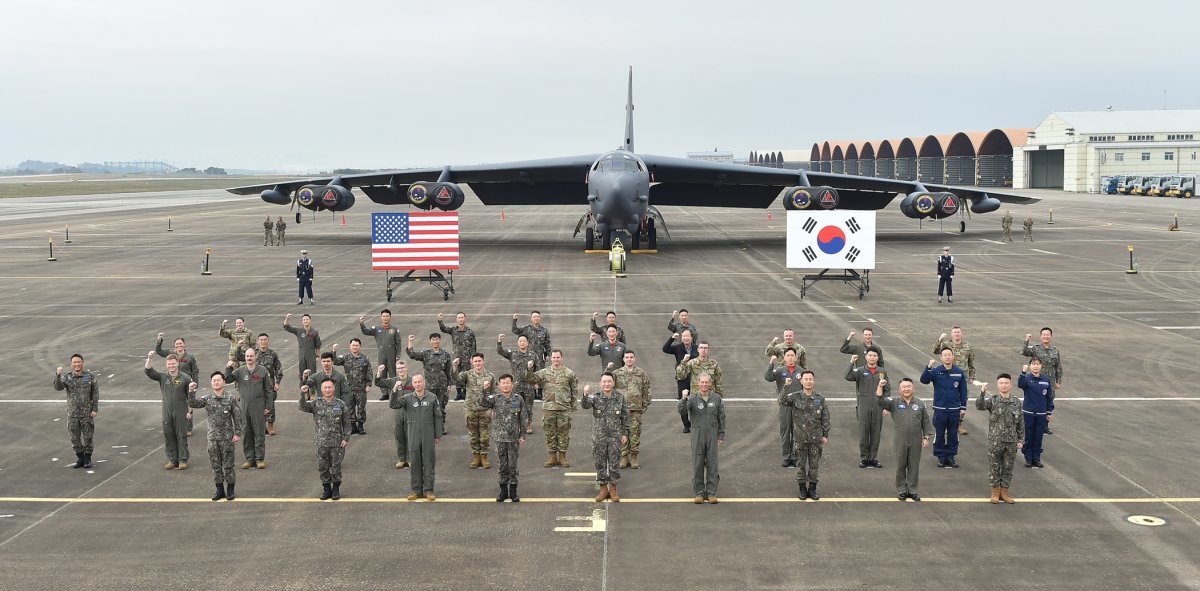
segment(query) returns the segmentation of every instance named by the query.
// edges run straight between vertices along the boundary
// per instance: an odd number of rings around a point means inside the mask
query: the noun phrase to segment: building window
[[[1152,155],[1148,152],[1145,152],[1141,153],[1141,160],[1144,161],[1150,161],[1150,156]]]
[[[1114,154],[1115,161],[1119,162],[1123,162],[1124,160],[1124,154],[1122,153],[1118,153]]]
[[[1127,141],[1154,141],[1154,136],[1152,135],[1127,135]]]
[[[1194,139],[1194,134],[1169,134],[1167,137],[1168,141],[1190,141]]]
[[[1175,160],[1174,159],[1174,153],[1172,152],[1165,152],[1164,155],[1164,160],[1169,161]]]

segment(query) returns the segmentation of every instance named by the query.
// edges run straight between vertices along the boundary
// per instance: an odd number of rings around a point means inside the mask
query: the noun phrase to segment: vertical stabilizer
[[[632,97],[632,65],[629,69],[628,94],[626,109],[627,113],[626,126],[625,130],[624,149],[630,152],[634,152],[633,117],[633,113],[634,109]]]

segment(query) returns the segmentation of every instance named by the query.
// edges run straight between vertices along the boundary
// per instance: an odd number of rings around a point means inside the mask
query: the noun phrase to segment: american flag
[[[457,212],[414,212],[410,213],[372,213],[372,270],[443,270],[459,268],[459,228]]]

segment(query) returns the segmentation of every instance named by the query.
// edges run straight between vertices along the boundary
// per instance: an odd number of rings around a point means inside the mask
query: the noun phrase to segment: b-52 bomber
[[[657,229],[667,227],[657,206],[767,208],[781,195],[786,210],[823,209],[879,210],[901,195],[900,209],[907,217],[941,219],[957,214],[968,199],[972,213],[995,212],[1003,203],[1030,204],[1039,199],[969,188],[927,184],[911,181],[702,161],[634,152],[632,71],[630,67],[624,140],[621,146],[605,153],[491,164],[410,169],[297,180],[227,189],[237,195],[259,194],[266,202],[318,211],[344,211],[355,205],[354,187],[378,204],[454,211],[462,206],[466,198],[460,185],[468,185],[485,205],[589,205],[575,229],[575,236],[584,228],[585,249],[609,248],[619,233],[629,232],[628,249],[657,248]]]

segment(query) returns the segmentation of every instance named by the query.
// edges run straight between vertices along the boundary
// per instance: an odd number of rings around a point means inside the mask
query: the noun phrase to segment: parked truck
[[[1138,195],[1149,195],[1152,188],[1157,187],[1161,181],[1161,177],[1155,176],[1148,176],[1144,177],[1141,177],[1141,182],[1133,187],[1131,194]]]
[[[1132,194],[1134,188],[1141,185],[1144,177],[1138,176],[1123,176],[1124,181],[1118,185],[1117,190],[1118,194]]]
[[[1195,193],[1198,175],[1179,175],[1170,177],[1166,185],[1165,196],[1172,196],[1178,198],[1192,198]]]

